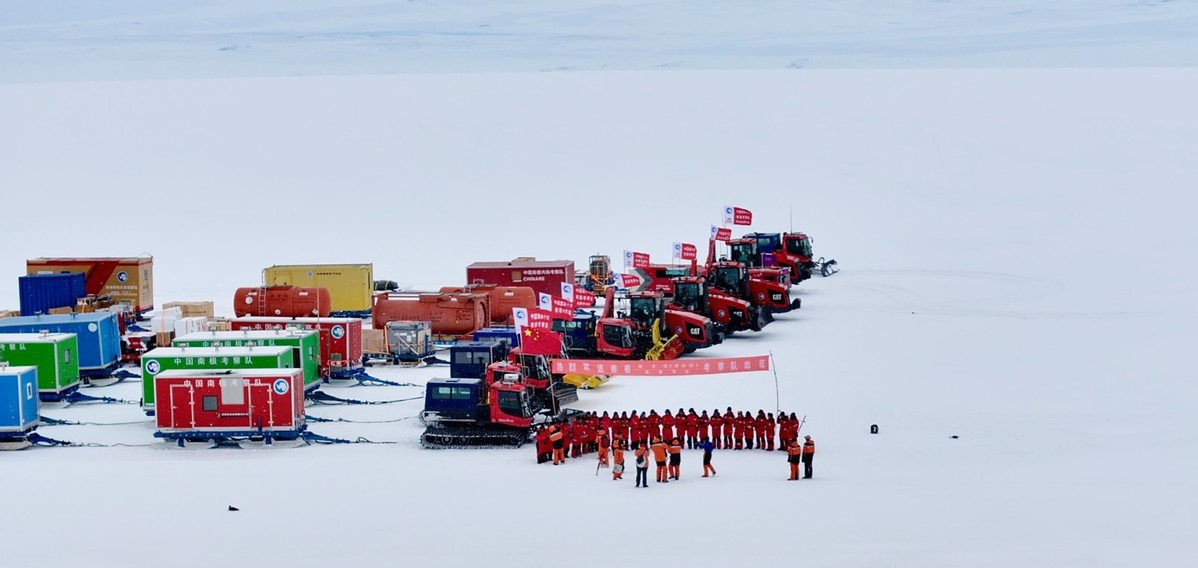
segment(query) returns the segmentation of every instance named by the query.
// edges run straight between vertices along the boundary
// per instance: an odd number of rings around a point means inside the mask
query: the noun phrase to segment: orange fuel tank
[[[463,335],[488,326],[490,322],[490,295],[483,293],[433,293],[379,293],[374,296],[374,304],[372,314],[372,322],[374,329],[386,329],[386,323],[393,321],[426,321],[431,323],[431,333],[439,335]]]
[[[327,288],[284,286],[273,286],[271,287],[243,287],[236,290],[234,298],[234,312],[237,317],[250,316],[302,317],[328,317],[331,309],[331,296]]]
[[[512,308],[536,308],[538,304],[536,291],[530,287],[489,285],[485,284],[460,287],[442,287],[439,292],[446,293],[487,293],[490,298],[490,323],[498,325],[514,325],[512,313]]]

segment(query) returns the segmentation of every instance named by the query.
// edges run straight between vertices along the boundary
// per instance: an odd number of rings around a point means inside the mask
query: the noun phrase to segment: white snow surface
[[[309,414],[358,422],[312,424],[318,434],[394,443],[235,450],[165,447],[136,405],[43,405],[45,417],[110,425],[42,427],[42,434],[81,443],[128,447],[37,448],[0,454],[2,567],[545,565],[846,566],[1193,566],[1198,560],[1193,346],[1198,339],[1194,258],[1198,124],[1194,2],[594,2],[304,2],[6,2],[0,5],[0,237],[0,307],[17,307],[17,277],[32,256],[155,255],[155,301],[214,300],[227,316],[235,287],[256,284],[265,265],[373,261],[376,275],[418,290],[462,283],[469,262],[526,256],[576,260],[634,249],[665,257],[673,241],[703,242],[725,203],[752,209],[757,231],[800,229],[814,235],[817,253],[839,259],[842,273],[796,286],[804,307],[757,333],[738,335],[696,357],[774,353],[778,373],[664,378],[621,377],[581,395],[580,410],[780,408],[803,415],[819,447],[813,480],[790,482],[780,453],[716,451],[717,478],[699,479],[699,454],[685,452],[682,481],[641,491],[600,471],[590,457],[558,467],[535,465],[533,450],[430,451],[419,448],[418,400],[367,407],[310,407]],[[331,394],[375,401],[419,397],[420,387],[330,387]],[[419,384],[448,370],[372,368],[379,377]],[[85,389],[90,394],[137,399],[140,383]]]

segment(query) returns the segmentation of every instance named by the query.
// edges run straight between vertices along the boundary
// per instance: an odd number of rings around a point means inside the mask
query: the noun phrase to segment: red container
[[[215,438],[271,433],[278,437],[299,433],[305,425],[304,400],[304,381],[301,369],[243,369],[228,371],[187,370],[163,371],[154,377],[156,408],[156,423],[160,437]]]
[[[555,297],[561,297],[561,283],[574,283],[575,279],[574,262],[565,260],[543,261],[516,259],[509,262],[476,262],[467,267],[467,285],[488,284],[503,286],[530,287],[536,292],[549,294]]]
[[[490,325],[490,295],[483,293],[381,293],[375,295],[372,317],[374,329],[386,329],[386,323],[394,321],[426,321],[431,323],[431,333],[439,335],[465,335]]]
[[[249,316],[230,319],[231,330],[271,330],[296,329],[313,329],[319,332],[321,359],[319,371],[322,376],[341,377],[355,374],[363,369],[362,320],[350,318],[304,317],[294,318],[263,316]]]
[[[512,308],[538,308],[537,292],[528,286],[499,286],[486,284],[463,287],[442,287],[439,292],[446,293],[485,293],[489,295],[490,313],[490,323],[500,325],[514,325],[512,313]]]
[[[328,317],[331,307],[331,297],[327,288],[283,286],[273,286],[271,287],[243,287],[236,290],[234,300],[234,311],[236,316],[319,317]]]

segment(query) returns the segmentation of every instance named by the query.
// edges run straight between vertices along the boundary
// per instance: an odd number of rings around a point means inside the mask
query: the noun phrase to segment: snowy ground
[[[1017,12],[1033,2],[891,2],[878,14],[862,2],[688,6],[682,3],[576,3],[568,11],[526,0],[497,9],[464,2],[367,6],[309,2],[274,18],[268,1],[251,13],[233,3],[171,4],[124,2],[118,9],[73,2],[5,2],[0,13],[0,149],[3,195],[0,307],[14,307],[26,257],[155,254],[157,301],[212,299],[227,314],[234,287],[256,283],[264,265],[303,262],[374,262],[377,275],[418,289],[460,283],[466,263],[522,256],[575,259],[634,248],[663,257],[676,239],[701,243],[725,202],[754,210],[759,231],[795,227],[815,235],[817,252],[839,258],[843,273],[799,285],[804,308],[754,335],[734,338],[700,356],[775,353],[779,382],[770,373],[671,379],[619,378],[582,397],[579,409],[775,408],[804,413],[820,448],[814,480],[788,484],[782,456],[760,452],[717,452],[715,479],[698,479],[698,453],[685,455],[683,481],[643,492],[596,473],[590,459],[557,468],[534,465],[532,450],[428,451],[418,448],[417,401],[370,407],[312,407],[312,415],[378,423],[315,424],[320,434],[395,443],[260,450],[175,450],[152,445],[152,428],[134,405],[43,408],[53,418],[115,425],[45,427],[45,434],[78,442],[134,447],[35,449],[0,455],[0,485],[7,487],[3,566],[391,565],[421,560],[443,566],[648,563],[842,566],[1187,566],[1197,563],[1193,365],[1186,354],[1198,338],[1192,257],[1198,75],[1191,68],[1196,47],[1174,27],[1195,21],[1195,3],[1089,3],[1085,18],[1070,18],[1073,2],[1037,3],[1035,13],[993,20],[994,10]],[[388,38],[288,41],[289,34],[374,27],[417,29],[429,61],[385,67],[363,54]],[[770,27],[807,48],[813,67],[876,67],[871,69],[785,69],[790,52],[772,62],[749,46]],[[500,19],[518,26],[509,50],[481,50],[480,38],[445,31]],[[418,387],[332,388],[334,394],[382,401],[418,396]],[[766,9],[823,15],[848,29],[758,17]],[[579,47],[579,34],[602,35],[632,25],[618,49]],[[537,73],[549,63],[599,70],[624,49],[630,62],[605,72]],[[444,370],[375,369],[384,378],[420,383]],[[974,69],[876,69],[904,50],[921,53],[914,66]],[[216,51],[236,29],[271,49]],[[135,20],[161,27],[152,39],[118,31]],[[673,60],[696,61],[696,71],[640,71]],[[87,391],[136,399],[139,383]],[[333,68],[360,77],[230,77],[329,74]],[[903,21],[892,35],[876,33],[883,18]]]

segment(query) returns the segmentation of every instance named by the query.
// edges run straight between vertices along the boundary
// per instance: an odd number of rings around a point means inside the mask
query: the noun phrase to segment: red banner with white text
[[[630,376],[669,376],[719,374],[766,371],[770,370],[770,355],[740,357],[685,359],[656,361],[646,360],[617,361],[607,360],[552,359],[551,372],[557,374],[613,375]]]

